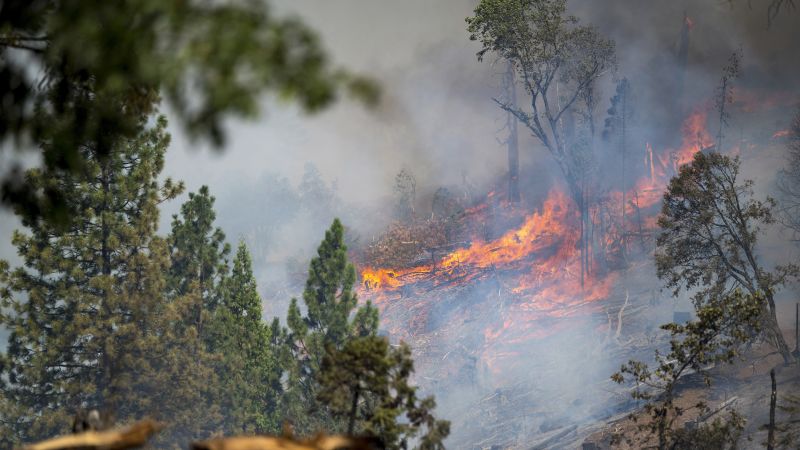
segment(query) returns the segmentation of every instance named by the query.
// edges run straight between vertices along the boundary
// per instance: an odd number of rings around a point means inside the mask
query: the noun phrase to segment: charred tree
[[[511,112],[507,110],[506,115],[506,127],[508,134],[506,141],[508,160],[508,201],[512,204],[516,204],[520,202],[519,178],[519,150],[517,120]],[[510,109],[517,109],[517,101],[515,72],[513,63],[508,62],[506,72],[504,76],[504,84],[505,96]]]
[[[623,260],[627,260],[627,237],[625,232],[627,221],[627,194],[626,165],[628,137],[628,129],[632,113],[632,109],[630,103],[630,84],[626,77],[618,82],[615,95],[611,100],[611,107],[607,110],[608,116],[605,122],[605,128],[603,132],[603,139],[610,143],[616,141],[621,157],[621,174],[620,189],[622,193],[621,210],[622,250]]]
[[[681,101],[682,101],[686,75],[688,64],[688,56],[690,31],[693,25],[693,24],[685,10],[681,28],[680,37],[677,49],[676,56],[678,72],[678,77],[676,81],[676,90],[674,99],[677,106],[681,106]],[[680,109],[676,107],[676,111]]]
[[[728,64],[723,69],[723,74],[716,92],[715,105],[718,115],[719,120],[716,147],[719,152],[723,151],[723,141],[725,129],[729,126],[730,114],[728,106],[733,103],[733,83],[739,75],[741,56],[741,49],[730,56]]]
[[[770,407],[769,416],[768,434],[767,445],[767,450],[773,450],[775,447],[775,431],[776,427],[775,420],[775,415],[777,395],[777,390],[775,374],[775,370],[774,368],[770,370],[771,386]]]

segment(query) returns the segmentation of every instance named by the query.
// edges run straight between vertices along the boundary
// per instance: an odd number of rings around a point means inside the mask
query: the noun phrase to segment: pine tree
[[[292,422],[299,433],[307,433],[320,430],[333,431],[342,431],[342,426],[334,421],[326,407],[317,401],[317,378],[326,349],[341,349],[349,339],[358,336],[370,336],[377,332],[378,312],[369,302],[360,308],[353,287],[356,279],[355,268],[347,261],[346,248],[344,241],[344,227],[336,218],[318,249],[317,254],[310,262],[309,273],[303,296],[306,313],[305,317],[301,312],[296,299],[292,299],[287,317],[288,327],[284,341],[286,345],[281,358],[287,373],[288,388],[283,401],[286,418]]]
[[[224,431],[228,434],[257,433],[277,433],[279,429],[277,402],[282,390],[280,380],[281,373],[272,349],[274,328],[263,322],[261,299],[257,292],[250,254],[245,244],[241,242],[238,247],[230,275],[222,281],[221,301],[214,313],[210,326],[209,350],[222,358],[217,370],[221,380],[219,401],[221,408],[225,413]]]
[[[33,168],[26,177],[37,189],[65,191],[69,209],[80,213],[66,230],[44,222],[23,220],[28,232],[15,232],[13,242],[25,265],[2,274],[3,307],[0,324],[10,330],[7,351],[2,357],[0,385],[3,401],[0,417],[6,426],[3,433],[12,443],[36,439],[68,431],[71,416],[79,408],[96,408],[113,413],[120,422],[148,415],[171,422],[189,432],[200,431],[201,412],[204,424],[214,419],[212,408],[195,403],[202,400],[202,384],[212,383],[212,375],[204,371],[205,352],[197,346],[196,329],[174,326],[186,306],[195,303],[196,290],[169,303],[164,297],[169,259],[166,243],[155,235],[158,222],[158,203],[177,196],[183,185],[158,181],[169,139],[163,117],[150,129],[143,128],[134,140],[116,142],[109,153],[101,156],[90,146],[80,146],[86,169],[78,173],[65,170],[56,177]]]
[[[230,251],[230,246],[225,243],[225,233],[218,227],[213,227],[216,216],[214,209],[215,198],[211,196],[208,187],[203,185],[197,193],[189,193],[189,198],[181,207],[180,215],[173,215],[172,228],[169,238],[172,256],[172,264],[170,272],[171,287],[178,295],[186,293],[190,284],[194,281],[198,282],[200,291],[208,308],[213,309],[217,302],[216,291],[220,280],[226,271],[226,258]]]
[[[347,424],[345,429],[349,435],[361,434],[379,438],[387,449],[408,448],[409,443],[425,428],[425,432],[419,439],[419,449],[444,449],[442,442],[449,433],[449,422],[435,419],[432,412],[436,405],[432,397],[417,399],[417,389],[408,383],[414,369],[410,349],[405,343],[393,349],[386,338],[377,336],[366,336],[351,339],[339,350],[330,349],[323,360],[323,365],[318,378],[320,385],[318,399],[326,404],[334,417]]]

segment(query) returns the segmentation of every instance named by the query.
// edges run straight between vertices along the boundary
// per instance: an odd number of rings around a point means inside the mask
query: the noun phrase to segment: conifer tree
[[[28,231],[14,233],[13,243],[25,265],[2,273],[2,309],[0,324],[11,331],[0,370],[1,417],[6,439],[15,443],[41,438],[68,431],[71,417],[78,408],[96,408],[112,412],[119,422],[148,415],[174,424],[187,433],[198,432],[216,416],[209,406],[195,403],[203,399],[203,386],[213,383],[212,374],[204,371],[205,351],[197,346],[197,330],[174,326],[186,306],[196,303],[196,289],[168,303],[164,297],[169,259],[166,242],[154,235],[158,224],[158,203],[176,197],[183,185],[158,181],[169,139],[163,117],[151,128],[145,128],[143,119],[140,132],[135,139],[115,142],[109,154],[100,155],[89,145],[80,146],[86,169],[79,172],[63,171],[57,177],[34,168],[27,173],[27,180],[38,189],[64,191],[70,209],[81,213],[66,230],[45,222],[22,220]]]
[[[281,359],[287,372],[287,389],[283,398],[286,416],[300,435],[320,431],[367,435],[379,438],[389,449],[406,448],[414,439],[421,449],[441,449],[443,440],[449,433],[449,422],[435,419],[432,412],[436,404],[432,397],[417,399],[416,388],[408,383],[414,368],[410,350],[405,344],[394,350],[386,339],[377,335],[379,311],[368,302],[360,308],[354,291],[355,269],[347,260],[343,225],[336,219],[328,231],[309,267],[309,274],[303,296],[305,311],[304,316],[295,298],[291,302],[288,317],[289,328],[281,337],[285,343]]]
[[[225,241],[225,234],[220,228],[213,225],[217,215],[214,209],[215,197],[211,196],[208,187],[203,185],[197,193],[189,193],[189,198],[181,207],[180,215],[173,215],[172,228],[169,238],[172,256],[172,264],[170,272],[171,287],[178,295],[185,294],[193,281],[197,281],[207,307],[211,309],[217,304],[216,291],[220,280],[226,271],[226,258],[230,251],[230,247]]]
[[[281,358],[288,375],[288,388],[283,400],[286,418],[292,422],[299,433],[308,433],[324,429],[328,431],[343,431],[341,425],[337,426],[326,407],[317,401],[317,378],[327,349],[341,349],[352,337],[376,335],[378,323],[378,311],[369,302],[360,308],[353,287],[356,280],[355,268],[347,260],[343,225],[336,218],[318,249],[317,255],[310,261],[308,277],[303,295],[306,314],[302,314],[296,298],[291,300],[287,320],[289,328],[286,333],[284,353]]]
[[[224,430],[227,434],[258,433],[277,433],[279,429],[277,402],[281,392],[280,371],[272,347],[273,343],[272,334],[276,325],[270,326],[262,321],[262,305],[257,290],[250,254],[245,244],[241,242],[234,257],[232,271],[222,283],[220,304],[214,312],[210,327],[209,350],[222,358],[217,370],[221,381],[219,398],[221,409],[225,411]]]
[[[410,348],[404,343],[393,349],[385,337],[366,336],[351,339],[339,350],[330,349],[323,360],[323,365],[318,378],[320,386],[318,398],[328,406],[333,416],[346,424],[346,431],[349,435],[360,434],[379,438],[387,450],[406,448],[417,437],[419,449],[443,449],[443,441],[449,433],[450,422],[436,419],[432,414],[436,404],[432,397],[417,399],[417,388],[409,384],[409,379],[414,371]]]

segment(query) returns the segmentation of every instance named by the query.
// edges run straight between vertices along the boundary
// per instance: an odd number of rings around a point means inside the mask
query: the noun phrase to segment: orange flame
[[[561,189],[552,189],[541,208],[524,218],[520,226],[491,241],[476,239],[467,246],[453,250],[434,263],[398,269],[364,267],[361,271],[361,296],[373,299],[379,307],[386,308],[391,296],[403,296],[406,288],[421,282],[429,283],[433,288],[451,283],[464,284],[501,270],[510,283],[514,301],[502,308],[500,322],[484,330],[484,360],[492,368],[499,358],[515,356],[514,351],[506,351],[496,343],[513,344],[545,336],[558,327],[549,322],[543,327],[543,319],[565,317],[594,310],[593,304],[610,296],[618,277],[616,273],[600,274],[597,268],[590,266],[582,286],[580,275],[580,219],[570,197]],[[707,112],[700,107],[687,117],[682,126],[682,140],[679,147],[658,152],[648,143],[645,150],[645,176],[639,179],[627,195],[628,205],[622,205],[622,192],[610,192],[609,198],[614,214],[621,218],[621,208],[645,210],[659,204],[669,179],[676,174],[681,166],[690,162],[696,153],[713,146],[714,140],[706,128]],[[469,214],[482,214],[495,193],[491,192],[484,203],[467,210]],[[654,228],[656,216],[651,211],[640,220],[647,228]],[[627,231],[623,223],[616,236]],[[605,236],[606,245],[612,241],[611,236]],[[626,211],[631,218],[635,211]]]

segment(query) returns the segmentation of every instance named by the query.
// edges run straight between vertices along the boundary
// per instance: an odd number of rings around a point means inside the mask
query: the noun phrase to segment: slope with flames
[[[387,303],[400,300],[409,287],[427,282],[426,291],[466,284],[501,272],[516,300],[502,322],[484,331],[487,341],[503,338],[523,339],[526,331],[537,319],[561,317],[578,313],[595,302],[607,298],[617,279],[617,273],[592,269],[582,288],[580,277],[580,219],[575,205],[563,188],[557,187],[551,190],[540,209],[525,217],[520,226],[509,230],[495,240],[473,239],[469,245],[455,249],[431,263],[404,268],[362,267],[360,295],[364,299],[370,299],[381,307],[386,307]],[[679,166],[689,162],[695,153],[712,145],[713,140],[706,128],[706,111],[699,109],[686,119],[683,125],[683,138],[680,148],[657,152],[648,144],[645,154],[646,176],[638,180],[627,196],[626,214],[632,218],[635,207],[649,214],[644,223],[654,224],[656,209],[666,185]],[[622,217],[622,192],[609,192],[607,202],[613,215]],[[623,228],[614,232],[619,234],[629,231]]]

